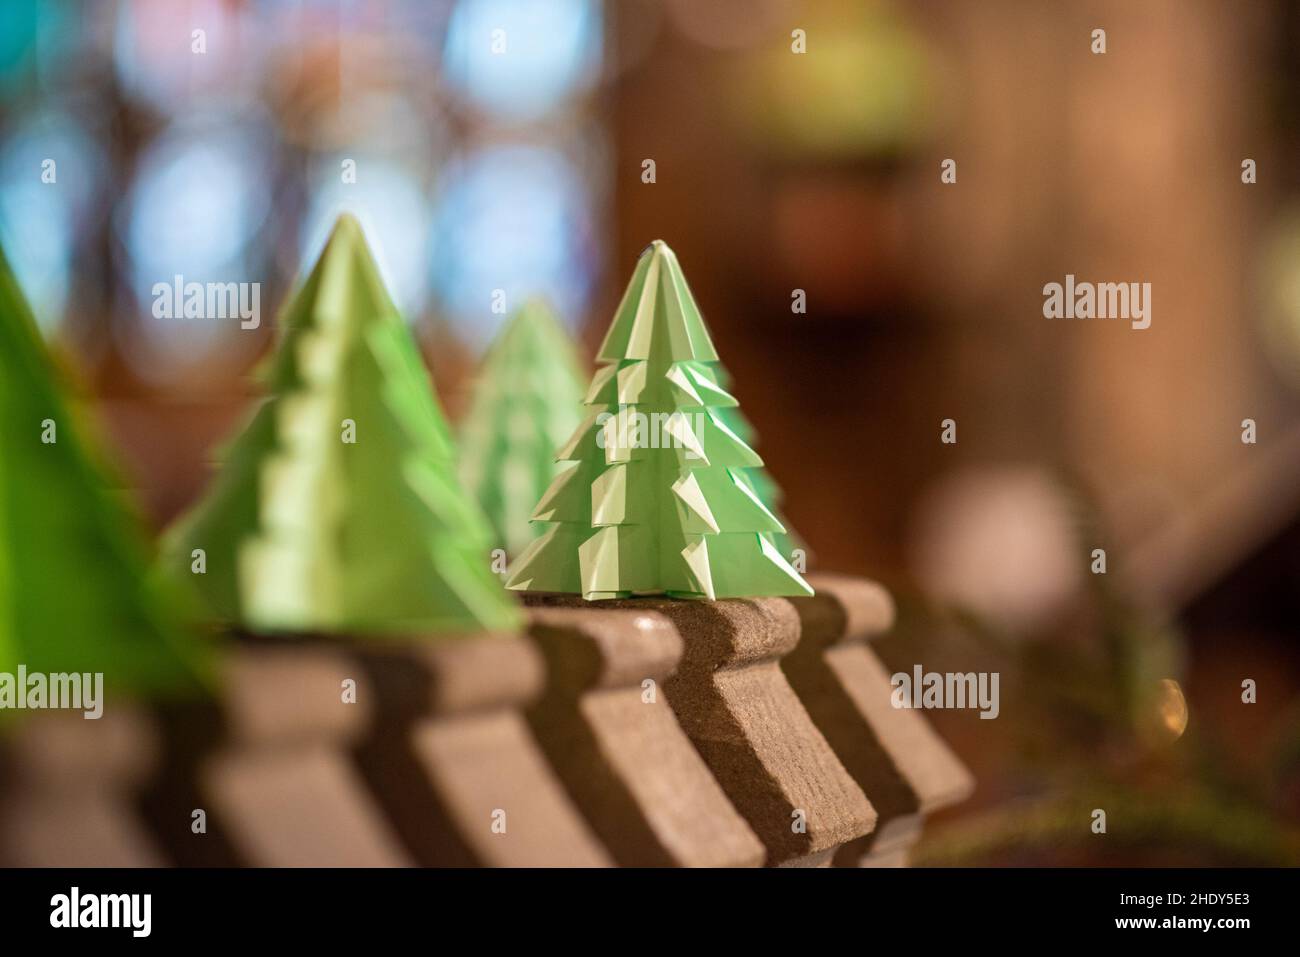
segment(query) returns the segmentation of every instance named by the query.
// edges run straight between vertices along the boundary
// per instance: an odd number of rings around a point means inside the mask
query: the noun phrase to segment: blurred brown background
[[[1002,672],[1002,717],[947,712],[935,718],[980,779],[980,793],[930,844],[933,861],[1294,862],[1300,797],[1300,657],[1296,648],[1300,558],[1300,178],[1296,173],[1300,15],[1288,2],[871,2],[867,0],[565,0],[561,2],[177,2],[9,2],[0,15],[0,237],[51,336],[68,347],[118,441],[128,478],[160,525],[193,499],[209,472],[209,454],[256,394],[246,375],[271,338],[271,316],[338,208],[357,210],[423,346],[450,414],[461,412],[476,360],[496,326],[490,291],[550,296],[591,353],[641,249],[657,237],[676,249],[794,525],[812,549],[811,565],[881,578],[900,597],[900,629],[883,647],[891,666]],[[262,281],[263,328],[184,330],[150,318],[148,288],[178,272],[198,281]],[[1042,286],[1070,274],[1091,282],[1151,282],[1153,324],[1044,319]],[[1103,805],[1144,823],[1134,840],[1090,843],[1086,810]],[[42,158],[58,157],[59,186],[39,182]],[[1107,575],[1091,574],[1092,549],[1107,550]],[[957,160],[957,183],[940,183],[940,162]],[[945,418],[957,421],[957,444],[939,442]],[[1242,704],[1242,680],[1258,682],[1258,703]],[[356,159],[357,183],[339,183],[344,160]],[[505,56],[489,52],[496,28],[505,29]],[[1246,158],[1258,163],[1258,183],[1241,182]],[[807,314],[791,312],[794,289],[806,291]],[[1245,418],[1257,422],[1258,443],[1242,443]],[[792,53],[792,30],[805,30],[807,53]],[[1091,52],[1096,28],[1106,30],[1106,53]]]

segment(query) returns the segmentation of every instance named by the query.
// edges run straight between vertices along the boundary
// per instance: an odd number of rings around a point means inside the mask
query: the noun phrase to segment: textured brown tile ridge
[[[869,863],[900,864],[907,848],[919,837],[923,815],[967,798],[974,785],[969,773],[920,712],[892,707],[890,673],[868,645],[871,639],[888,631],[894,620],[894,604],[885,589],[870,580],[823,574],[808,577],[817,594],[791,601],[801,618],[803,637],[797,649],[782,661],[782,668],[814,720],[847,769],[872,802],[881,817],[875,834],[845,846],[837,857],[837,864],[856,864],[870,853]]]
[[[479,635],[434,642],[411,642],[400,645],[366,645],[360,653],[379,708],[373,730],[356,752],[360,768],[417,863],[436,866],[604,866],[613,862],[550,767],[520,710],[541,691],[544,677],[543,660],[529,641],[519,636]]]
[[[767,848],[767,863],[782,865],[825,864],[842,844],[868,834],[875,824],[875,812],[813,723],[780,669],[779,660],[799,641],[799,619],[792,605],[783,599],[728,600],[713,602],[644,598],[587,603],[575,596],[529,595],[526,600],[531,606],[609,608],[662,613],[674,624],[683,641],[684,655],[675,673],[666,683],[667,696],[681,725],[731,801]]]
[[[245,637],[230,650],[217,699],[212,703],[173,707],[158,713],[164,734],[164,769],[142,800],[146,817],[178,863],[197,865],[306,866],[401,866],[412,862],[356,767],[351,751],[368,732],[374,718],[373,694],[356,660],[342,643],[311,640],[290,641]],[[207,832],[196,834],[191,826],[193,809],[205,811]],[[343,702],[344,679],[357,681],[356,704]]]
[[[586,817],[620,864],[634,866],[757,866],[766,854],[762,844],[732,805],[682,729],[670,705],[662,683],[678,667],[683,642],[669,620],[659,613],[597,607],[531,608],[528,628],[548,664],[546,693],[526,712],[551,762]]]
[[[159,758],[159,733],[150,713],[122,704],[105,709],[101,718],[87,721],[80,712],[45,712],[31,715],[7,735],[0,760],[4,780],[0,782],[0,867],[111,867],[158,866],[169,863],[165,852],[144,824],[135,801],[136,792],[155,769]]]

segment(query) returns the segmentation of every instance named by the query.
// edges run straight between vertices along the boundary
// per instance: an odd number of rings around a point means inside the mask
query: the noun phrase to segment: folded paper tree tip
[[[180,596],[151,574],[147,541],[137,519],[111,489],[115,484],[45,349],[28,306],[3,256],[0,252],[0,672],[12,674],[23,664],[29,673],[102,673],[106,687],[139,695],[193,694],[204,689],[211,671],[207,644],[183,629]]]
[[[558,456],[565,466],[541,498],[532,518],[550,526],[514,563],[509,588],[579,594],[590,600],[653,594],[696,599],[811,595],[812,591],[776,542],[787,530],[756,491],[755,481],[762,482],[762,459],[728,423],[737,413],[709,333],[672,250],[657,240],[644,251],[597,357],[601,363],[583,400],[588,412]]]
[[[490,570],[490,529],[478,506],[457,482],[454,443],[414,340],[383,285],[360,228],[351,216],[339,218],[314,268],[282,313],[279,344],[260,372],[270,394],[225,453],[222,469],[204,499],[166,535],[165,559],[172,573],[189,577],[196,550],[202,550],[206,569],[191,578],[218,618],[251,631],[339,634],[463,634],[514,627],[520,615]]]
[[[460,475],[463,485],[475,495],[494,529],[494,544],[517,557],[539,532],[530,522],[535,505],[557,474],[556,451],[569,438],[582,417],[583,376],[575,344],[545,303],[532,299],[517,310],[489,350],[474,389],[470,410],[461,426]]]

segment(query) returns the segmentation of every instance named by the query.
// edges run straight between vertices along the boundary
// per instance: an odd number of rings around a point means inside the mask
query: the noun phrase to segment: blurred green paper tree
[[[131,511],[110,488],[111,474],[76,415],[38,333],[36,323],[5,259],[0,253],[0,672],[13,674],[21,664],[31,673],[101,672],[108,687],[143,697],[201,692],[211,674],[209,649],[198,637],[184,632],[181,597],[153,574],[147,541]]]
[[[457,482],[453,441],[413,338],[384,288],[357,221],[346,214],[337,221],[317,263],[282,315],[282,341],[261,372],[270,395],[226,453],[224,466],[204,500],[168,534],[166,552],[173,571],[190,572],[198,549],[207,568],[193,579],[219,618],[253,631],[350,634],[468,632],[509,628],[518,622],[518,611],[491,572],[488,526],[479,509]]]
[[[517,560],[508,588],[581,594],[588,600],[654,594],[701,599],[809,594],[813,591],[779,551],[771,536],[786,530],[756,494],[745,471],[761,469],[762,460],[726,423],[718,411],[738,404],[718,383],[719,359],[673,252],[659,240],[644,251],[598,355],[600,363],[584,401],[589,413],[557,457],[570,464],[555,480],[536,507],[533,519],[554,524]]]
[[[583,381],[580,361],[571,338],[544,303],[533,299],[517,310],[488,352],[475,387],[470,410],[460,429],[460,475],[463,485],[474,494],[495,529],[496,541],[512,556],[518,556],[537,535],[529,521],[534,507],[557,473],[555,454],[580,422]]]

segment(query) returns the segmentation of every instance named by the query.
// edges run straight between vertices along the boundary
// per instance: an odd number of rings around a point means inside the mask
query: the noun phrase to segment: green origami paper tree
[[[168,564],[176,571],[192,572],[195,550],[201,550],[207,571],[192,577],[218,617],[253,632],[352,634],[466,632],[509,628],[518,622],[518,611],[490,570],[489,530],[480,510],[456,482],[454,444],[414,341],[384,287],[356,220],[346,215],[338,220],[316,265],[281,317],[282,340],[260,373],[270,395],[226,452],[224,467],[206,498],[167,535]]]
[[[771,537],[786,530],[755,492],[750,473],[762,467],[761,458],[727,425],[721,410],[736,407],[736,400],[719,385],[720,362],[675,256],[667,245],[657,240],[643,253],[597,358],[601,363],[584,400],[589,413],[557,457],[569,464],[539,501],[533,519],[553,524],[518,560],[507,587],[522,590],[579,593],[589,600],[661,593],[676,597],[704,599],[812,594],[812,590],[781,553]]]
[[[529,521],[536,503],[558,473],[554,455],[582,419],[583,376],[575,345],[551,312],[541,301],[530,301],[517,310],[486,356],[469,411],[461,427],[460,477],[464,486],[474,493],[495,529],[496,541],[515,557],[537,536]]]
[[[772,539],[778,550],[788,560],[793,561],[793,553],[797,548],[807,552],[807,548],[798,532],[790,527],[788,520],[780,510],[783,493],[780,487],[766,469],[744,469],[743,476],[760,500],[778,519],[787,531],[772,534]],[[752,448],[756,445],[756,430],[738,406],[719,408],[718,414],[722,421],[744,442]],[[730,389],[729,376],[721,366],[716,368],[718,384],[724,390]]]
[[[21,664],[31,673],[103,673],[105,686],[142,697],[200,693],[211,676],[208,645],[183,629],[184,599],[151,572],[151,555],[136,517],[110,487],[112,477],[83,428],[47,354],[27,304],[5,260],[0,253],[0,672],[15,674]]]

